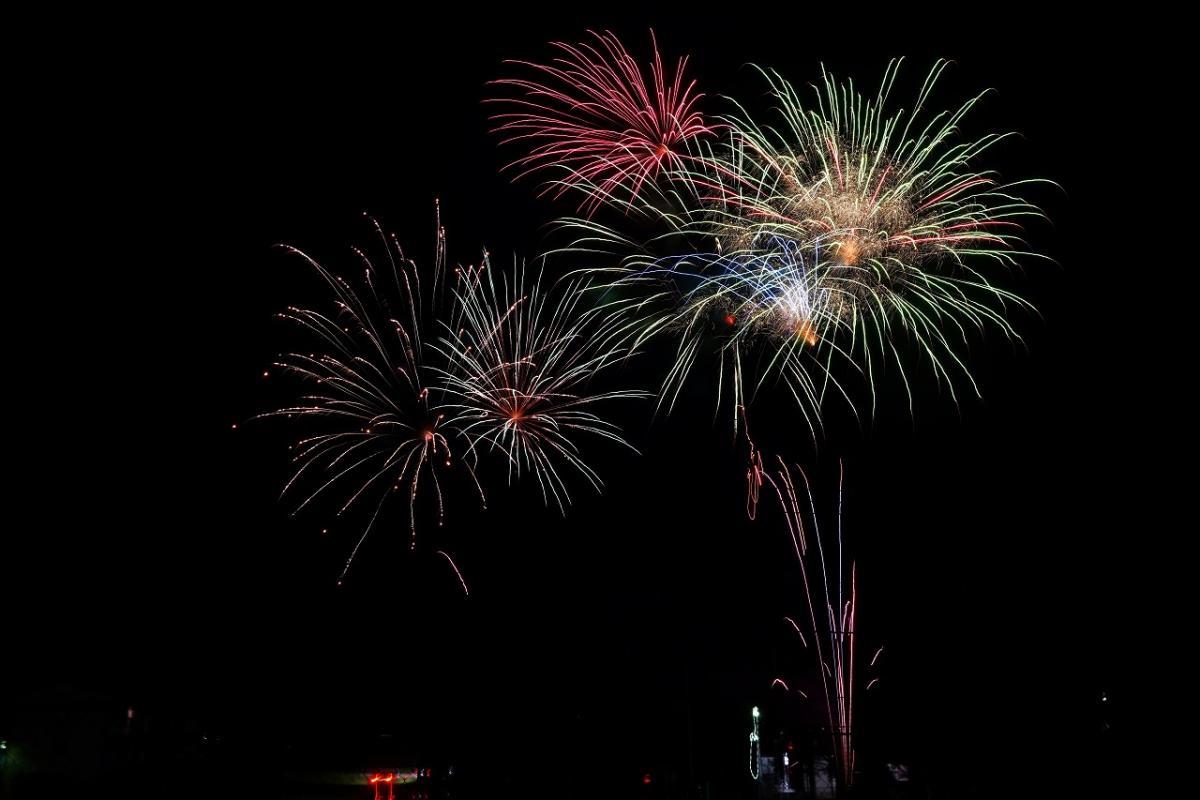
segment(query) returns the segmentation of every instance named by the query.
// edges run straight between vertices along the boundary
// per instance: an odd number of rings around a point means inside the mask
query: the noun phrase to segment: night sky
[[[334,523],[279,499],[295,428],[246,420],[295,396],[298,383],[261,374],[281,350],[308,348],[304,333],[273,318],[288,304],[320,306],[326,299],[312,273],[273,245],[294,244],[345,275],[358,272],[350,246],[370,243],[372,214],[421,265],[432,260],[435,197],[440,200],[452,261],[474,261],[485,246],[500,268],[545,248],[547,223],[572,209],[499,172],[516,151],[499,149],[482,103],[505,58],[546,59],[549,40],[580,40],[588,28],[613,30],[640,56],[653,26],[665,56],[686,54],[705,94],[762,99],[748,61],[774,67],[799,85],[819,78],[820,63],[872,90],[891,56],[909,57],[894,96],[906,106],[935,57],[954,59],[938,95],[948,106],[987,86],[996,89],[966,120],[966,133],[1017,130],[988,160],[1005,178],[1046,177],[1061,185],[1030,190],[1051,221],[1028,225],[1030,248],[1050,256],[1001,281],[1039,309],[1012,316],[1025,344],[977,336],[966,355],[983,399],[961,382],[959,405],[922,370],[911,416],[895,375],[885,379],[877,415],[859,422],[835,412],[816,450],[786,405],[764,401],[753,432],[760,446],[809,468],[823,519],[832,519],[839,457],[846,465],[844,533],[860,567],[859,621],[864,651],[885,645],[880,681],[858,708],[862,750],[877,763],[905,759],[935,782],[983,793],[1021,785],[1022,796],[1111,782],[1136,740],[1138,618],[1151,608],[1144,590],[1163,516],[1155,452],[1165,427],[1154,363],[1113,288],[1129,280],[1123,249],[1102,232],[1113,213],[1112,101],[1134,79],[1103,45],[1064,47],[1072,32],[1025,13],[997,21],[754,14],[731,4],[718,20],[693,11],[571,10],[550,15],[440,8],[427,24],[400,15],[174,21],[131,47],[90,44],[47,107],[61,159],[47,162],[38,242],[14,289],[35,320],[23,341],[44,349],[27,381],[10,374],[9,390],[30,400],[17,426],[43,429],[19,461],[3,543],[4,634],[0,725],[57,692],[95,693],[155,714],[175,736],[215,735],[268,770],[297,754],[341,765],[382,747],[539,794],[601,786],[619,798],[650,769],[713,785],[713,796],[749,796],[744,774],[750,706],[763,706],[767,731],[799,730],[813,712],[768,690],[772,678],[802,679],[813,667],[783,619],[805,606],[782,518],[771,508],[754,523],[745,517],[745,448],[724,414],[714,419],[711,381],[690,382],[674,414],[654,416],[649,401],[612,407],[637,453],[590,441],[585,452],[607,484],[598,497],[576,478],[567,517],[544,507],[534,484],[491,481],[484,515],[465,492],[452,499],[444,529],[424,528],[410,553],[405,505],[395,503],[341,587],[335,585],[362,518]],[[609,380],[655,390],[664,355],[654,349]],[[451,550],[471,588],[467,598],[436,549]],[[553,275],[573,266],[565,255],[548,261]]]

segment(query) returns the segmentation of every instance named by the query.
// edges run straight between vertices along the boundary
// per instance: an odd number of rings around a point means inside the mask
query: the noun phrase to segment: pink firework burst
[[[695,93],[695,81],[685,82],[686,57],[679,60],[670,81],[652,31],[653,57],[647,82],[644,70],[614,34],[589,31],[596,42],[552,43],[561,53],[548,64],[509,61],[536,71],[535,78],[498,80],[493,83],[519,90],[519,96],[492,100],[506,109],[491,116],[505,143],[519,143],[531,147],[530,152],[507,166],[521,177],[547,169],[564,173],[545,187],[559,196],[571,188],[586,193],[580,208],[590,213],[603,203],[630,199],[664,170],[680,166],[688,154],[688,141],[715,132],[695,106],[703,95]]]

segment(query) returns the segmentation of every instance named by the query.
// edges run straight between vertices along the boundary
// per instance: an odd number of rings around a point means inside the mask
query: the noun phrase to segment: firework
[[[616,429],[586,408],[599,400],[636,395],[630,392],[586,393],[586,378],[613,360],[604,326],[590,326],[590,317],[580,309],[578,286],[568,286],[551,300],[538,283],[526,293],[523,269],[509,286],[524,294],[517,300],[496,291],[486,253],[479,264],[447,269],[445,235],[438,219],[436,255],[432,272],[424,275],[375,221],[382,258],[354,249],[363,271],[358,288],[301,251],[287,246],[317,272],[333,295],[333,312],[292,307],[278,317],[300,325],[320,345],[320,353],[284,353],[274,366],[314,387],[294,404],[258,416],[307,420],[319,431],[300,439],[292,448],[295,471],[284,487],[284,496],[302,491],[297,512],[325,495],[337,495],[337,515],[361,505],[368,509],[368,520],[338,579],[344,578],[389,498],[401,496],[408,504],[410,546],[416,548],[419,498],[424,497],[440,526],[445,518],[445,491],[453,484],[465,484],[485,509],[484,489],[478,476],[480,443],[505,446],[517,473],[527,467],[562,509],[569,500],[557,463],[564,460],[599,487],[599,477],[582,459],[571,436],[583,430],[623,442]],[[427,341],[424,332],[429,324],[447,333],[439,342]],[[439,550],[450,563],[466,591],[466,584],[450,556]]]
[[[996,175],[975,166],[982,155],[1011,134],[992,133],[975,140],[961,141],[959,125],[983,95],[974,96],[953,111],[926,112],[928,101],[948,62],[937,61],[923,83],[912,112],[889,111],[889,97],[901,62],[890,63],[876,96],[868,98],[825,72],[812,107],[803,102],[793,87],[774,72],[763,71],[784,124],[760,128],[743,111],[729,120],[737,131],[731,148],[713,161],[708,193],[712,200],[711,230],[723,247],[760,254],[777,249],[779,242],[808,242],[823,249],[813,279],[826,299],[822,314],[845,329],[844,337],[868,374],[878,358],[897,354],[893,340],[903,334],[914,340],[952,392],[951,367],[971,379],[955,352],[954,341],[963,339],[968,328],[994,327],[1010,337],[1017,337],[1005,314],[1008,306],[1026,306],[1021,299],[991,283],[988,267],[1014,268],[1022,255],[1019,223],[1041,212],[1016,194],[1032,180],[1002,185]]]
[[[457,296],[462,318],[456,327],[448,328],[438,347],[447,362],[443,384],[456,424],[470,441],[472,454],[482,449],[504,453],[510,481],[524,472],[534,473],[546,503],[552,499],[562,510],[569,501],[568,489],[557,465],[561,463],[580,473],[598,491],[601,486],[599,476],[582,459],[573,434],[582,433],[601,437],[629,447],[616,426],[593,412],[594,406],[607,400],[645,396],[639,391],[588,391],[595,376],[617,361],[623,352],[612,344],[615,337],[614,320],[581,307],[587,288],[578,281],[547,288],[540,271],[532,276],[519,264],[512,275],[495,281],[492,270],[484,270],[479,279],[462,287]]]
[[[316,387],[298,403],[261,416],[311,419],[325,430],[299,440],[292,448],[296,470],[284,489],[285,495],[303,485],[308,487],[297,512],[328,491],[339,491],[344,499],[336,511],[340,515],[359,502],[374,510],[349,556],[338,582],[344,577],[389,497],[400,494],[408,500],[411,543],[416,546],[418,489],[431,485],[439,525],[444,515],[443,485],[448,472],[458,467],[468,475],[482,505],[483,493],[470,462],[455,457],[451,441],[455,434],[444,425],[447,415],[429,391],[434,377],[425,363],[425,347],[421,334],[423,307],[416,265],[405,258],[397,242],[372,221],[387,258],[378,264],[356,247],[364,275],[360,290],[296,248],[284,248],[299,256],[318,273],[333,294],[335,314],[293,306],[278,316],[305,328],[322,346],[322,354],[287,353],[274,366]],[[443,273],[444,253],[440,224],[435,276]]]
[[[620,302],[641,316],[634,346],[664,332],[678,337],[678,349],[661,397],[672,402],[702,353],[719,353],[718,401],[729,386],[733,419],[762,385],[781,375],[814,431],[829,393],[851,400],[835,375],[862,375],[875,405],[876,377],[883,363],[894,363],[913,402],[902,339],[909,340],[955,396],[955,375],[962,375],[978,391],[957,351],[974,329],[992,328],[1019,339],[1008,319],[1008,310],[1028,303],[991,282],[991,268],[1013,268],[1021,257],[1020,222],[1041,213],[1016,195],[1029,181],[1007,184],[975,164],[1005,133],[962,142],[957,134],[962,119],[980,99],[977,95],[954,111],[930,113],[925,108],[947,62],[938,62],[923,83],[913,112],[887,110],[899,63],[891,63],[877,94],[868,98],[827,74],[811,108],[778,74],[763,70],[782,123],[760,127],[743,108],[722,119],[729,132],[724,144],[705,146],[678,168],[681,174],[655,195],[631,204],[641,220],[653,220],[660,232],[644,243],[587,219],[565,219],[578,251],[623,255],[621,266],[599,268],[628,290]]]
[[[548,65],[519,61],[507,62],[531,70],[534,76],[494,81],[496,85],[516,90],[517,96],[496,101],[505,109],[494,114],[495,131],[504,136],[503,143],[519,143],[529,147],[529,153],[509,165],[521,177],[537,171],[554,170],[559,175],[547,188],[559,195],[572,188],[585,193],[581,207],[592,211],[605,202],[636,197],[645,183],[653,181],[660,173],[676,171],[686,162],[690,143],[715,131],[696,108],[702,96],[695,91],[695,83],[685,79],[686,57],[678,60],[672,77],[668,72],[651,32],[653,56],[647,81],[645,70],[612,32],[592,33],[593,41],[573,44],[553,42],[560,55]]]

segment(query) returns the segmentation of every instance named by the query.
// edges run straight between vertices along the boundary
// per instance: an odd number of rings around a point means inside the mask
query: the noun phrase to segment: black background
[[[277,500],[288,471],[286,427],[243,423],[290,395],[261,371],[303,335],[272,319],[286,304],[322,301],[313,276],[272,246],[293,243],[337,270],[355,269],[350,248],[373,235],[363,211],[376,216],[420,263],[432,256],[434,198],[440,198],[453,260],[537,254],[548,222],[568,209],[498,171],[516,152],[498,149],[482,103],[505,58],[546,59],[551,41],[611,27],[641,57],[652,26],[665,56],[687,55],[703,92],[756,100],[762,89],[746,62],[773,66],[800,85],[818,77],[820,64],[872,88],[890,57],[909,56],[896,97],[905,104],[934,57],[954,59],[939,96],[947,105],[992,86],[965,131],[1018,130],[989,160],[1006,177],[1048,177],[1062,186],[1033,192],[1052,222],[1029,226],[1031,247],[1051,256],[1004,280],[1041,312],[1013,318],[1026,345],[977,338],[968,356],[983,399],[962,385],[958,406],[923,372],[910,416],[895,385],[882,393],[883,410],[861,425],[837,418],[815,454],[804,431],[777,408],[755,430],[759,444],[809,466],[823,513],[832,513],[839,456],[846,462],[845,533],[860,562],[860,624],[865,645],[885,644],[880,683],[858,708],[864,759],[910,761],[937,785],[1031,796],[1068,786],[1113,787],[1146,769],[1137,756],[1146,690],[1134,677],[1154,603],[1146,591],[1164,520],[1157,453],[1171,419],[1158,376],[1169,357],[1140,336],[1142,289],[1122,234],[1137,187],[1112,104],[1137,91],[1134,53],[1028,10],[875,16],[844,10],[667,9],[475,10],[451,6],[397,12],[99,20],[59,37],[52,25],[31,26],[58,46],[25,64],[36,140],[21,168],[36,179],[24,198],[37,220],[11,284],[22,330],[10,341],[19,453],[5,541],[3,702],[10,719],[68,687],[150,710],[175,737],[220,736],[260,777],[302,752],[314,762],[344,764],[380,748],[458,767],[505,792],[630,795],[647,769],[712,783],[714,796],[742,796],[750,705],[764,706],[767,728],[797,727],[812,713],[768,691],[775,675],[794,680],[812,667],[781,617],[804,609],[795,565],[779,515],[744,516],[744,451],[703,380],[690,385],[676,414],[652,420],[648,402],[617,411],[640,456],[599,444],[587,452],[608,486],[599,498],[579,484],[567,518],[545,508],[532,485],[492,485],[483,517],[465,500],[409,554],[403,507],[369,541],[344,586],[335,583],[356,532]],[[662,364],[652,353],[622,377],[648,389]],[[452,551],[472,590],[466,599],[436,548]]]

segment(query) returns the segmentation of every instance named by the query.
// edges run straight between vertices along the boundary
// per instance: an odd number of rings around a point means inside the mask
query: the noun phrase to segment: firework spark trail
[[[785,616],[784,618],[791,626],[800,639],[803,646],[807,647],[807,642],[802,631],[800,629],[796,622],[790,617]]]
[[[812,536],[807,536],[804,512],[791,469],[782,459],[778,459],[778,468],[771,473],[761,468],[762,455],[751,441],[750,446],[752,469],[775,492],[785,519],[799,566],[823,691],[833,751],[844,786],[853,784],[855,767],[854,732],[854,694],[856,674],[855,636],[857,615],[857,568],[855,562],[850,561],[848,586],[843,581],[842,497],[845,471],[839,461],[837,525],[837,570],[831,582],[811,486],[803,469],[796,467],[803,481]],[[811,579],[809,567],[810,540],[815,540],[820,580],[820,585]],[[789,616],[785,618],[804,642],[799,626]],[[869,665],[874,666],[883,648],[879,647]],[[874,677],[867,685],[868,689],[879,680]],[[784,684],[782,679],[777,679],[771,685]]]
[[[523,294],[512,298],[496,291],[486,252],[480,265],[447,268],[445,234],[438,212],[433,280],[422,286],[421,271],[405,256],[397,241],[372,220],[386,258],[372,259],[363,249],[353,249],[365,275],[360,290],[296,248],[284,247],[314,269],[332,292],[335,314],[294,307],[277,316],[300,326],[320,344],[323,353],[284,353],[276,363],[277,368],[317,387],[294,404],[255,417],[305,418],[324,428],[292,445],[294,470],[283,489],[283,496],[306,487],[294,514],[325,494],[343,493],[336,512],[339,516],[360,503],[373,508],[338,578],[342,582],[393,492],[407,495],[411,549],[416,546],[419,497],[432,494],[439,526],[444,522],[448,481],[462,473],[485,509],[487,501],[477,473],[479,445],[484,442],[508,448],[511,478],[525,469],[534,472],[543,489],[563,510],[569,499],[557,463],[569,463],[599,489],[599,476],[582,459],[572,436],[582,431],[624,443],[616,427],[589,410],[592,403],[640,395],[636,392],[587,393],[585,381],[618,357],[609,327],[580,304],[582,287],[577,283],[552,296],[537,283],[527,288],[523,268],[503,285]],[[436,342],[427,342],[422,327],[434,323],[447,334]]]
[[[778,480],[761,467],[762,458],[746,427],[746,436],[751,456],[751,468],[760,484],[765,481],[776,494],[780,502],[788,530],[801,571],[802,583],[809,613],[817,661],[821,664],[825,662],[814,600],[815,596],[809,578],[806,556],[807,546],[803,522],[790,473],[782,462]],[[834,731],[833,704],[829,702],[830,694],[826,671],[822,670],[821,676],[830,730]],[[753,504],[748,503],[752,510],[756,510],[758,495],[755,491]],[[750,513],[751,520],[755,517],[755,513]],[[826,596],[828,586],[826,581]],[[799,632],[793,621],[793,626]]]
[[[457,565],[448,553],[443,550],[438,550],[437,553],[445,558],[453,570],[462,585],[465,597],[469,595],[469,589],[462,574]]]
[[[823,652],[821,630],[817,623],[816,596],[809,578],[807,560],[807,541],[805,535],[804,525],[791,476],[783,462],[777,481],[767,473],[763,474],[774,490],[784,512],[785,519],[801,571],[802,583],[807,604],[817,661],[824,667],[820,672],[831,734],[835,729],[834,721],[835,707],[830,701],[830,672]],[[830,649],[834,643],[827,640],[824,649]],[[826,579],[824,588],[828,599],[828,583]],[[841,752],[835,738],[835,753]],[[823,555],[821,561],[824,570]]]
[[[591,213],[604,203],[620,202],[616,198],[637,198],[643,186],[663,172],[675,172],[689,157],[688,144],[715,131],[696,108],[702,96],[695,91],[695,81],[685,81],[686,57],[679,60],[670,78],[651,31],[653,55],[647,82],[643,68],[613,33],[589,31],[595,42],[551,43],[561,53],[548,65],[515,60],[507,63],[533,70],[534,77],[497,80],[493,84],[517,90],[520,98],[494,98],[503,109],[491,117],[504,142],[530,145],[530,152],[510,165],[519,178],[540,170],[565,170],[567,174],[546,187],[558,196],[573,188],[586,194],[581,207]]]

